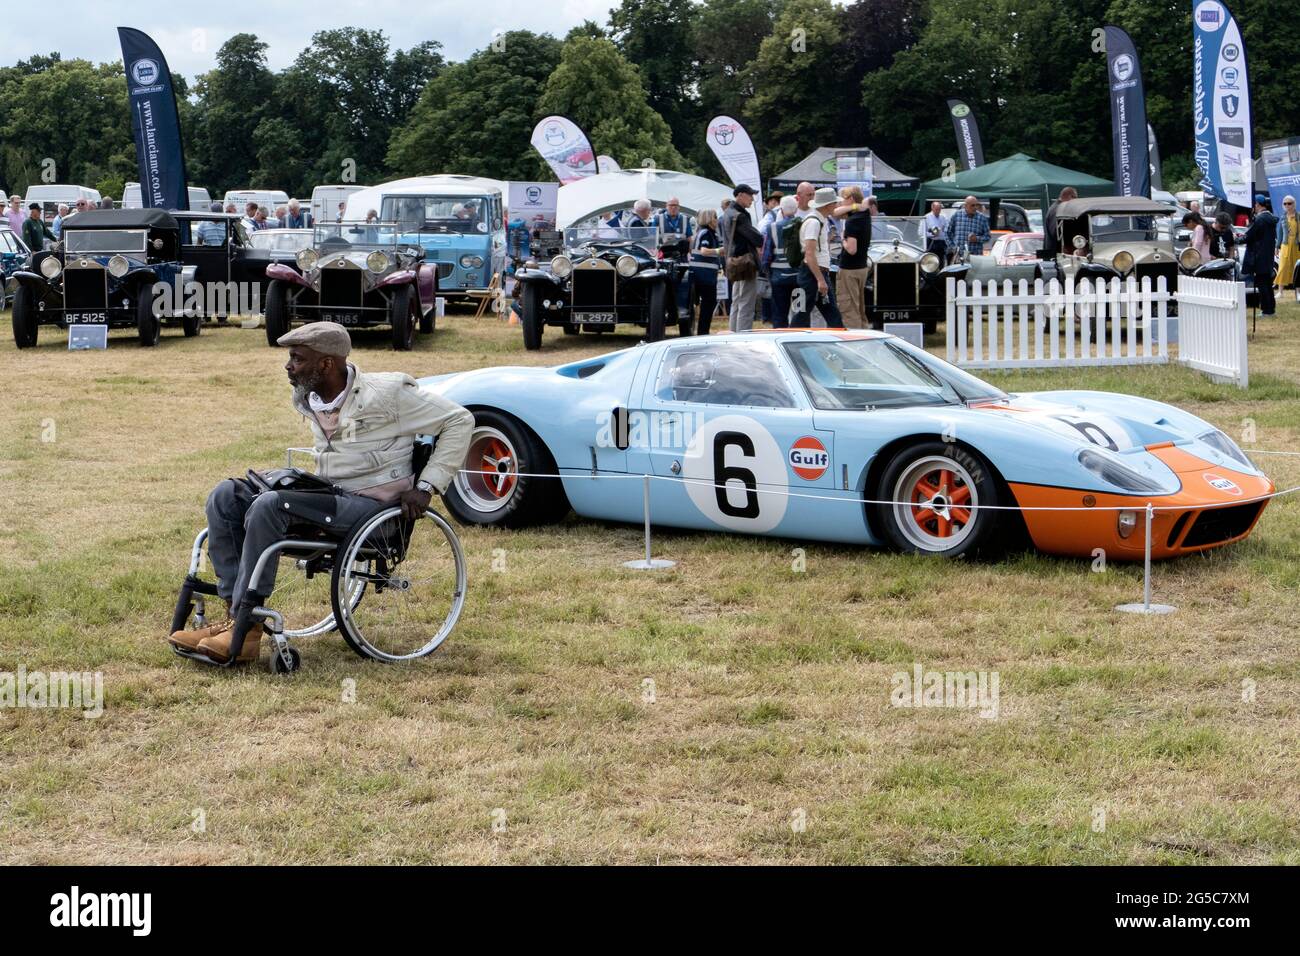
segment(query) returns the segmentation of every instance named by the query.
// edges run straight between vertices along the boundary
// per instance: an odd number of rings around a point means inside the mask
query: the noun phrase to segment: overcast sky
[[[172,6],[138,0],[58,0],[54,3],[6,3],[0,40],[0,64],[9,65],[38,53],[60,52],[65,59],[82,58],[101,63],[121,59],[116,26],[133,26],[151,35],[159,44],[173,71],[192,77],[213,68],[216,50],[233,34],[250,31],[268,44],[269,66],[276,71],[289,65],[317,30],[349,26],[383,30],[392,46],[405,49],[431,38],[442,43],[444,57],[456,61],[489,44],[495,31],[522,29],[562,36],[587,18],[604,25],[616,0],[223,0],[199,3],[174,1]]]

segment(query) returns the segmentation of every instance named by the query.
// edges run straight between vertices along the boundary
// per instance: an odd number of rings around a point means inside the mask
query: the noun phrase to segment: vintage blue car
[[[184,284],[186,267],[182,266],[179,223],[169,212],[157,209],[87,210],[64,221],[60,243],[53,250],[34,253],[29,267],[16,272],[12,318],[14,337],[18,348],[35,347],[40,325],[49,324],[64,329],[78,325],[102,325],[110,328],[136,328],[141,346],[157,345],[163,320],[155,302],[154,287],[157,282],[173,288]],[[185,336],[197,335],[204,317],[198,313],[180,316]]]
[[[571,509],[584,517],[633,523],[643,519],[642,475],[649,475],[651,520],[659,525],[867,545],[952,557],[1027,543],[1047,553],[1088,556],[1101,547],[1113,559],[1140,559],[1145,549],[1145,508],[1154,505],[1151,554],[1162,558],[1215,548],[1248,535],[1274,486],[1229,437],[1203,420],[1166,404],[1125,395],[1077,390],[1010,395],[893,336],[871,331],[793,330],[668,339],[553,368],[508,367],[429,377],[420,384],[472,409],[476,422],[465,468],[445,493],[446,505],[462,523],[511,526],[557,520]]]
[[[0,224],[0,289],[3,289],[3,305],[8,306],[13,296],[14,284],[10,283],[10,279],[20,268],[24,268],[30,255],[30,251],[19,236],[12,232],[7,225]]]

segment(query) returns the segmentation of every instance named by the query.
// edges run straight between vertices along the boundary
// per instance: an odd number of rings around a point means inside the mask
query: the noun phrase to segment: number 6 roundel
[[[788,486],[786,461],[775,439],[765,427],[749,416],[725,415],[709,421],[697,430],[684,455],[682,474],[690,500],[701,513],[721,527],[751,533],[763,533],[773,530],[784,517],[788,502],[785,492]]]

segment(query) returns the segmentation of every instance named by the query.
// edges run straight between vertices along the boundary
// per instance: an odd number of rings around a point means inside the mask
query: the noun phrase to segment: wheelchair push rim
[[[413,523],[402,518],[400,507],[389,507],[364,521],[339,550],[335,563],[331,588],[335,620],[344,639],[358,654],[388,663],[420,658],[434,652],[451,633],[463,608],[467,589],[467,568],[461,543],[448,521],[431,509]],[[362,586],[365,599],[345,608],[343,598]]]

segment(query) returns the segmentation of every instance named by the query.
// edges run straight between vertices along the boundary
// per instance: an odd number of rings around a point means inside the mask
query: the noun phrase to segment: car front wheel
[[[510,415],[488,410],[475,411],[475,424],[463,470],[455,476],[444,496],[448,509],[461,523],[515,527],[558,520],[569,508],[554,462],[542,443]]]
[[[287,301],[287,287],[282,280],[271,280],[266,291],[265,320],[265,330],[269,346],[276,347],[279,338],[288,333],[290,324]]]
[[[539,291],[535,285],[528,283],[523,286],[520,298],[521,319],[525,348],[529,350],[537,350],[541,348],[543,329],[543,321],[540,314]]]
[[[395,351],[409,351],[413,346],[416,321],[412,304],[412,288],[408,285],[395,287],[389,307],[389,319],[392,331],[392,343]]]
[[[18,285],[14,294],[11,317],[14,337],[16,346],[21,349],[34,347],[37,343],[39,323],[33,290],[26,285]]]
[[[154,304],[150,291],[146,288],[141,288],[137,294],[136,310],[137,314],[137,328],[140,345],[144,347],[155,347],[160,340],[161,320],[154,312]]]
[[[932,441],[915,444],[898,452],[886,467],[874,496],[887,504],[873,505],[880,525],[891,545],[904,552],[957,558],[974,552],[993,539],[1000,512],[991,507],[999,504],[996,480],[988,463],[976,453],[955,443]]]
[[[651,288],[648,298],[648,311],[645,341],[656,342],[664,339],[668,291],[667,282],[658,282]]]

